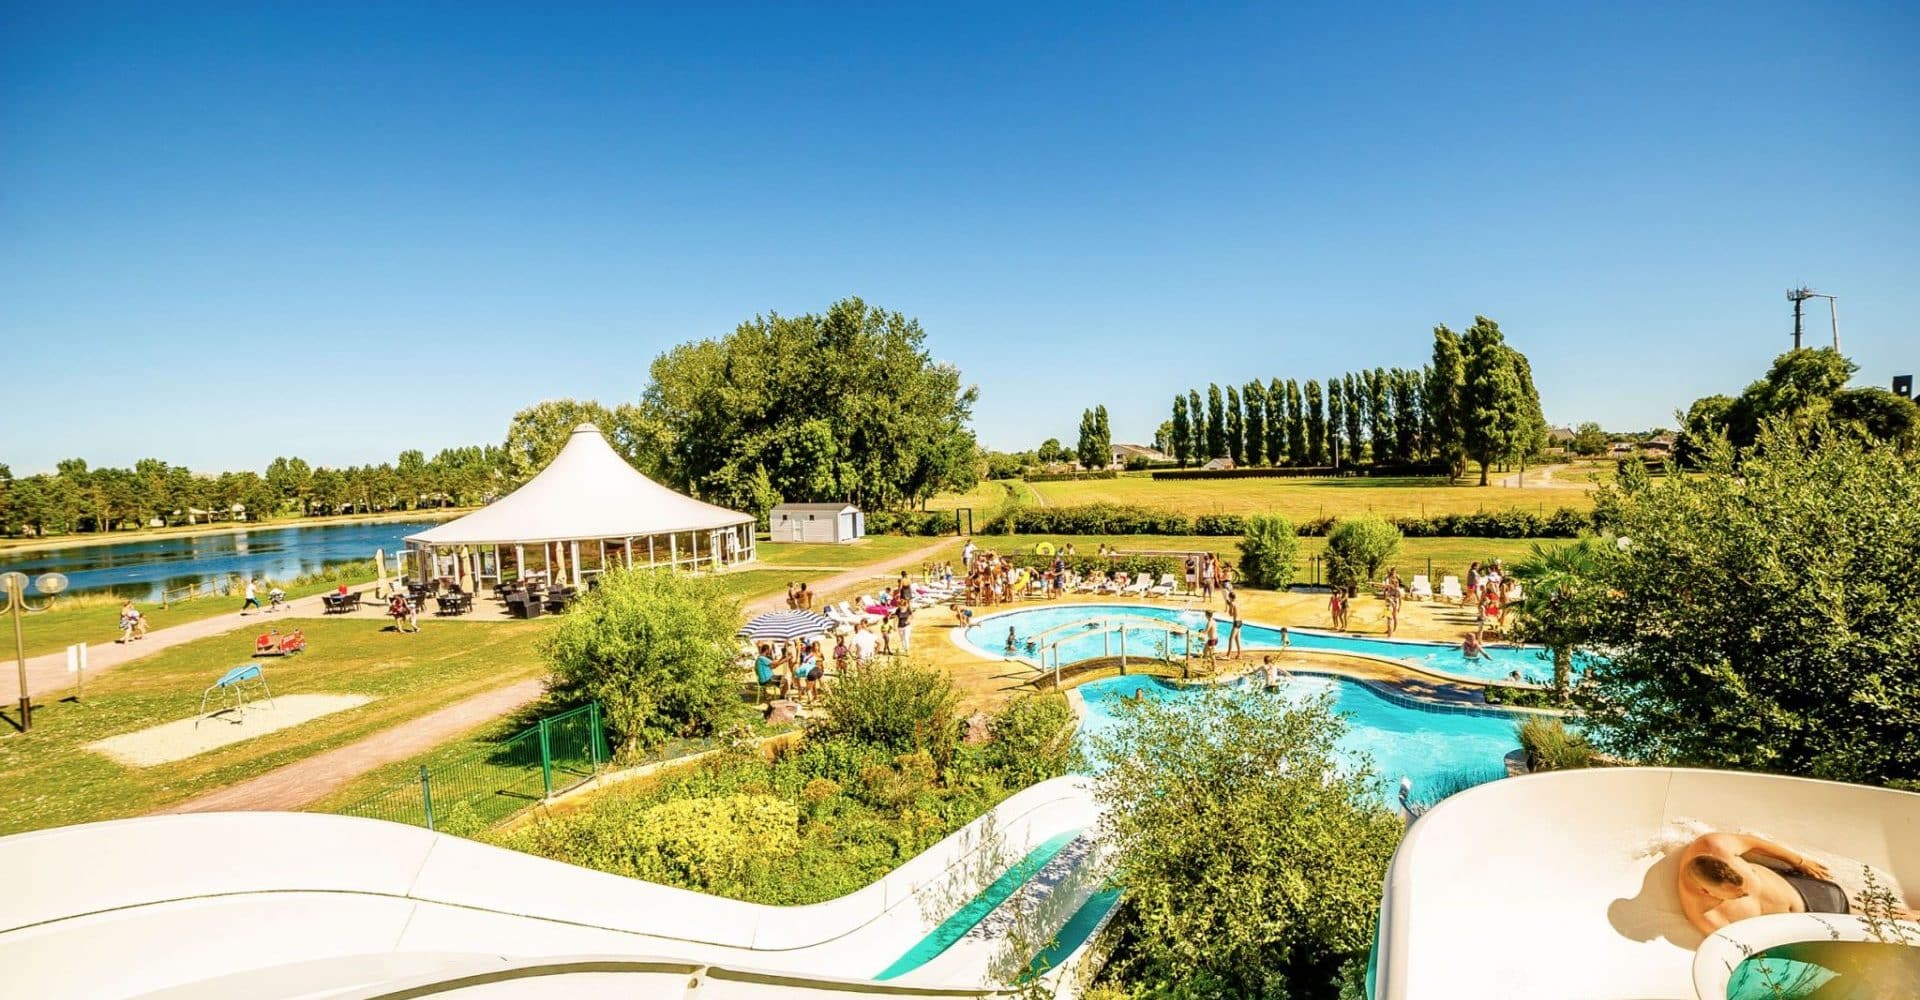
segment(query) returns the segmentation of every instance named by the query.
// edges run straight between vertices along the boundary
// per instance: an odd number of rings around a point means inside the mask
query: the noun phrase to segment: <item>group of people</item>
[[[786,590],[786,606],[788,610],[810,610],[814,608],[815,596],[804,581],[788,583]]]
[[[120,609],[118,626],[119,636],[115,643],[124,643],[143,639],[149,630],[146,616],[135,605],[130,598],[124,602]]]
[[[1478,623],[1482,631],[1490,626],[1497,632],[1504,628],[1506,614],[1511,604],[1513,591],[1518,582],[1504,575],[1499,562],[1495,560],[1484,566],[1477,562],[1470,565],[1465,581],[1464,599],[1477,609]]]
[[[1184,567],[1184,576],[1187,593],[1198,595],[1203,605],[1210,607],[1216,590],[1230,593],[1233,575],[1233,566],[1224,562],[1215,554],[1210,552],[1197,555],[1188,555]]]

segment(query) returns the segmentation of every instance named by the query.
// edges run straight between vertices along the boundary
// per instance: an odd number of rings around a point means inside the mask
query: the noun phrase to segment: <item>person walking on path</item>
[[[243,615],[249,609],[257,609],[261,607],[256,590],[256,581],[249,576],[245,585],[243,606],[241,610]]]

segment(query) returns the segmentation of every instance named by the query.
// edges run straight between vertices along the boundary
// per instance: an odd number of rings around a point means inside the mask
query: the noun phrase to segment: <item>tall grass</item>
[[[1521,723],[1516,728],[1516,734],[1525,752],[1529,770],[1534,771],[1586,768],[1600,765],[1599,753],[1582,734],[1569,728],[1558,718],[1534,718]]]

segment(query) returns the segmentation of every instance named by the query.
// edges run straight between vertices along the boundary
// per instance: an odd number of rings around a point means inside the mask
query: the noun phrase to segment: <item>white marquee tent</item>
[[[405,538],[423,576],[469,581],[474,590],[489,583],[540,576],[577,586],[605,569],[621,567],[717,568],[755,558],[753,516],[715,506],[674,492],[641,474],[616,453],[593,424],[581,424],[547,467],[516,491],[469,515]]]

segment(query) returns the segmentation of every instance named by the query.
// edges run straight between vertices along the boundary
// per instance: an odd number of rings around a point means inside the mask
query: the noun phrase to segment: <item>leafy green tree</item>
[[[1192,423],[1185,395],[1176,394],[1174,401],[1171,425],[1171,451],[1180,467],[1186,467],[1194,456],[1191,450],[1192,430]]]
[[[1394,414],[1387,373],[1384,368],[1377,368],[1363,373],[1368,400],[1370,442],[1375,464],[1387,464],[1394,460],[1393,443]]]
[[[1103,456],[1098,437],[1098,428],[1093,410],[1083,410],[1078,431],[1077,445],[1075,455],[1080,466],[1085,469],[1095,469],[1104,468],[1110,458],[1110,454]]]
[[[1350,372],[1345,375],[1342,381],[1346,402],[1345,416],[1345,430],[1351,453],[1350,460],[1352,464],[1358,464],[1366,448],[1367,404],[1364,391],[1364,378]]]
[[[670,737],[704,735],[714,733],[728,718],[736,698],[733,656],[741,614],[738,602],[715,578],[653,571],[615,569],[601,575],[599,585],[579,597],[544,640],[541,647],[552,671],[551,687],[601,701],[607,722],[628,755]]]
[[[1523,641],[1539,643],[1550,649],[1554,663],[1554,689],[1563,695],[1569,690],[1572,658],[1575,648],[1594,626],[1593,613],[1603,595],[1597,592],[1598,570],[1603,554],[1596,539],[1586,538],[1575,542],[1555,545],[1533,544],[1529,558],[1511,568],[1512,573],[1524,583],[1524,598],[1512,609],[1516,612],[1515,637]]]
[[[1293,524],[1280,515],[1251,515],[1246,518],[1238,547],[1240,555],[1239,567],[1247,582],[1253,586],[1276,590],[1285,590],[1293,580],[1299,542]]]
[[[1778,772],[1866,783],[1920,780],[1920,580],[1910,558],[1920,535],[1920,466],[1913,457],[1842,426],[1775,418],[1737,466],[1734,449],[1722,439],[1709,447],[1700,475],[1652,478],[1632,463],[1599,492],[1597,516],[1619,542],[1599,547],[1578,602],[1529,610],[1528,619],[1568,636],[1567,645],[1595,655],[1579,693],[1588,731],[1604,750],[1643,761]]]
[[[1326,420],[1320,384],[1317,380],[1309,380],[1304,387],[1304,398],[1308,461],[1315,466],[1327,465],[1326,442]]]
[[[1510,456],[1519,463],[1520,470],[1524,472],[1526,460],[1544,455],[1549,431],[1528,359],[1519,351],[1510,351],[1514,375],[1520,386],[1522,396],[1518,419],[1510,449]]]
[[[1594,422],[1583,422],[1575,430],[1569,444],[1569,450],[1578,455],[1587,456],[1596,456],[1606,453],[1609,438],[1599,424]]]
[[[1208,445],[1206,429],[1207,421],[1198,390],[1190,390],[1188,394],[1188,403],[1190,426],[1190,437],[1188,449],[1192,463],[1196,465],[1204,465],[1208,459]]]
[[[1336,468],[1340,467],[1342,456],[1342,439],[1344,427],[1343,382],[1338,377],[1329,379],[1326,386],[1327,396],[1326,404],[1328,417],[1327,434],[1330,464]]]
[[[1489,466],[1513,457],[1523,436],[1527,417],[1525,392],[1515,367],[1513,352],[1507,346],[1496,322],[1478,316],[1464,335],[1465,375],[1462,391],[1463,439],[1466,455],[1480,465],[1480,485],[1487,486]]]
[[[1372,516],[1340,518],[1328,533],[1325,550],[1330,582],[1336,587],[1342,587],[1355,592],[1379,576],[1381,569],[1398,549],[1402,537],[1399,529],[1389,522]]]
[[[1846,384],[1858,368],[1835,350],[1823,348],[1788,351],[1775,359],[1766,375],[1748,386],[1736,400],[1716,395],[1696,400],[1681,418],[1682,429],[1676,444],[1677,459],[1688,464],[1696,463],[1713,437],[1724,433],[1738,450],[1753,447],[1763,423],[1780,418],[1808,426],[1829,419],[1910,451],[1920,444],[1920,407],[1881,388],[1846,388]]]
[[[1057,438],[1048,438],[1039,445],[1035,452],[1035,459],[1044,466],[1064,461],[1073,456],[1075,452],[1069,452]]]
[[[1426,400],[1428,418],[1432,428],[1432,443],[1435,456],[1446,466],[1450,480],[1458,480],[1466,470],[1465,415],[1465,356],[1461,338],[1444,325],[1435,326],[1433,359],[1427,373]]]
[[[1095,406],[1095,429],[1100,447],[1099,455],[1101,468],[1112,462],[1112,440],[1108,412],[1103,403]]]
[[[1217,384],[1210,384],[1209,388],[1206,430],[1207,455],[1209,459],[1228,457],[1223,396]]]
[[[1267,447],[1266,454],[1269,462],[1277,467],[1287,461],[1289,452],[1289,424],[1286,388],[1279,378],[1272,378],[1268,384],[1266,398]]]
[[[1306,409],[1300,386],[1296,380],[1288,378],[1286,386],[1288,454],[1290,463],[1296,466],[1307,465],[1310,452],[1308,436]]]
[[[1421,420],[1418,404],[1420,378],[1417,372],[1397,368],[1392,370],[1390,378],[1393,402],[1394,418],[1395,460],[1405,464],[1417,460]]]
[[[1153,441],[1153,447],[1164,454],[1170,455],[1174,454],[1174,435],[1172,421],[1163,421],[1156,429]]]
[[[1230,385],[1226,388],[1225,427],[1227,450],[1236,466],[1243,464],[1245,458],[1244,435],[1244,417],[1239,392],[1235,386]]]
[[[1265,465],[1267,453],[1267,436],[1266,391],[1262,382],[1256,379],[1247,383],[1242,392],[1242,398],[1245,409],[1245,436],[1244,447],[1247,466]]]
[[[1327,695],[1295,707],[1288,699],[1241,696],[1223,689],[1207,689],[1177,700],[1152,699],[1125,705],[1115,725],[1089,740],[1095,796],[1104,809],[1100,832],[1115,851],[1116,879],[1126,894],[1135,946],[1121,973],[1137,987],[1135,995],[1181,997],[1274,997],[1322,995],[1346,961],[1367,951],[1377,913],[1380,886],[1400,834],[1400,823],[1380,805],[1367,769],[1346,763],[1337,748],[1346,726]]]

